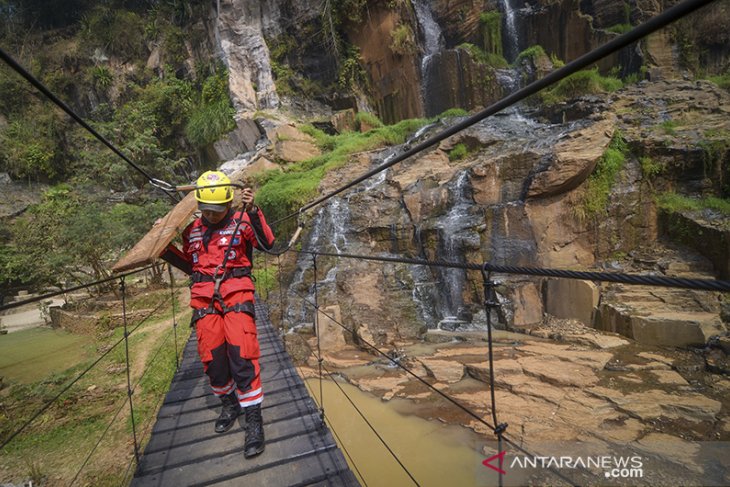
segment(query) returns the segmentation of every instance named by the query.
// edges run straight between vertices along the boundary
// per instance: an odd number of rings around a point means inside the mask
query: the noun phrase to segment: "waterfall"
[[[504,23],[507,42],[505,44],[505,57],[509,62],[513,62],[519,53],[519,35],[516,22],[517,13],[515,8],[512,4],[516,0],[500,0],[505,19]]]
[[[424,39],[423,46],[423,56],[421,62],[421,93],[425,112],[427,109],[427,103],[429,91],[429,81],[431,66],[434,56],[442,50],[444,46],[443,36],[440,27],[434,18],[430,7],[427,0],[414,0],[413,5],[418,23]]]

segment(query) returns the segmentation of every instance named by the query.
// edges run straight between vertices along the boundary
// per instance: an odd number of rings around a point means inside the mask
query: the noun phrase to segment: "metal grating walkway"
[[[261,354],[260,365],[265,396],[262,409],[265,426],[266,449],[260,456],[248,460],[243,457],[244,420],[241,414],[239,424],[223,435],[213,432],[213,424],[220,411],[220,401],[212,395],[197,355],[195,335],[187,342],[180,369],[176,374],[158,415],[151,437],[131,485],[136,486],[199,486],[207,485],[306,486],[360,486],[327,427],[321,424],[317,408],[272,326],[265,307],[257,303],[256,308]]]

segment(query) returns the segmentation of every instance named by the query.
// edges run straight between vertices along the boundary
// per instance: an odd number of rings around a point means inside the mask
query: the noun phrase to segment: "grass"
[[[664,166],[650,157],[641,157],[639,160],[640,165],[643,176],[647,179],[651,179],[663,172]]]
[[[111,424],[109,432],[79,478],[79,485],[119,485],[131,456],[131,420],[126,402],[126,372],[116,361],[118,353],[124,354],[123,342],[68,391],[0,452],[0,460],[7,469],[3,473],[3,480],[19,480],[44,477],[48,485],[68,485],[103,431]],[[154,419],[159,398],[166,392],[175,369],[175,345],[169,319],[156,315],[154,319],[146,322],[130,337],[131,378],[133,386],[138,383],[133,396],[138,437],[143,443]],[[93,353],[87,353],[80,363],[64,369],[63,364],[56,367],[57,372],[31,383],[12,382],[4,391],[3,406],[0,410],[0,437],[5,438],[59,392],[122,336],[123,330],[119,328],[96,339]],[[10,336],[16,340],[14,353],[33,353],[36,343],[28,339]],[[133,297],[146,307],[152,295],[158,298],[170,291],[159,290]],[[183,346],[190,331],[185,325],[177,329],[179,350]],[[178,316],[179,323],[187,323],[188,313]],[[117,411],[121,414],[111,423]],[[27,463],[30,457],[36,463]]]
[[[463,43],[458,46],[458,48],[468,51],[473,60],[479,64],[480,64],[500,69],[507,68],[509,64],[502,55],[490,52],[486,52],[474,44],[468,43]]]
[[[460,143],[455,146],[448,152],[448,156],[450,161],[455,161],[463,159],[468,155],[469,151],[466,145],[462,143]]]
[[[620,132],[616,130],[611,142],[601,158],[598,162],[593,172],[586,183],[586,190],[580,210],[579,216],[586,217],[595,217],[606,212],[610,193],[616,181],[617,176],[624,166],[628,152],[628,147]]]
[[[597,68],[579,71],[563,79],[552,88],[541,92],[540,97],[545,105],[552,105],[576,97],[591,94],[596,94],[616,91],[623,87],[623,83],[620,79],[610,76],[603,76],[599,74]]]
[[[215,102],[202,104],[192,112],[185,128],[185,132],[189,140],[197,146],[202,147],[215,141],[223,135],[229,132],[235,128],[235,121],[233,117],[235,111],[227,99]]]
[[[368,112],[358,112],[355,117],[356,130],[362,130],[363,124],[371,128],[376,128],[384,126],[382,122],[376,115]]]
[[[351,132],[330,136],[310,125],[301,126],[302,131],[314,137],[323,154],[312,159],[288,166],[284,172],[274,171],[267,172],[258,178],[259,188],[257,192],[257,202],[263,209],[269,221],[274,221],[295,211],[316,196],[320,181],[327,172],[341,167],[346,164],[352,154],[372,150],[386,146],[401,144],[406,140],[407,136],[429,122],[424,119],[412,119],[402,121],[394,125],[378,127],[364,133]]]
[[[720,75],[712,76],[707,79],[716,84],[721,88],[730,91],[730,71]]]
[[[445,111],[438,116],[438,118],[443,118],[462,117],[466,116],[470,113],[464,109],[460,108],[452,108]]]
[[[714,210],[719,212],[726,216],[730,216],[730,200],[716,197],[696,198],[687,197],[673,192],[669,192],[661,194],[657,198],[657,204],[659,208],[671,213],[675,213],[689,211],[693,212],[708,209]]]
[[[533,45],[519,53],[514,63],[516,65],[525,59],[534,60],[539,57],[547,57],[546,53],[542,46],[538,45]]]
[[[35,328],[15,332],[0,336],[0,376],[8,380],[25,383],[37,381],[55,371],[67,369],[83,361],[88,355],[91,337],[76,335],[60,330],[44,328]]]
[[[630,23],[623,23],[621,24],[617,24],[609,27],[604,30],[606,30],[613,33],[619,34],[623,34],[630,31],[633,27]]]
[[[664,130],[665,134],[674,136],[675,134],[676,136],[676,128],[678,125],[677,121],[671,120],[667,120],[663,122],[662,122],[659,126]]]

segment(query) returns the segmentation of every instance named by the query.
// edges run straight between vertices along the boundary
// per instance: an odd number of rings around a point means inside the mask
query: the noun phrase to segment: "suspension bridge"
[[[175,342],[176,371],[167,394],[159,399],[161,403],[155,422],[141,427],[134,422],[134,393],[139,382],[133,384],[129,372],[129,338],[145,320],[129,327],[125,316],[123,337],[19,427],[1,441],[0,449],[4,449],[114,349],[124,346],[126,350],[127,397],[71,481],[72,486],[125,406],[129,406],[132,423],[132,456],[122,482],[140,486],[165,485],[240,485],[245,482],[268,485],[367,485],[367,480],[359,474],[347,451],[342,451],[335,440],[337,432],[327,427],[326,411],[311,398],[305,384],[295,369],[279,335],[272,326],[265,306],[257,304],[259,337],[262,349],[261,367],[266,397],[263,410],[267,443],[265,453],[252,460],[243,460],[243,433],[239,429],[221,436],[211,433],[218,403],[209,393],[201,365],[197,362],[194,336],[190,338],[180,352],[177,347],[177,322],[174,316],[171,334]],[[711,2],[707,0],[685,0],[620,36],[415,146],[408,148],[387,162],[311,202],[272,225],[296,218],[331,198],[496,113],[526,98]],[[483,279],[484,303],[487,320],[499,304],[495,298],[493,274],[518,274],[727,292],[730,288],[728,281],[566,270],[495,265],[489,262],[470,264],[371,255],[329,254],[313,249],[305,249],[315,260],[314,297],[298,296],[319,315],[322,311],[317,301],[316,256],[466,269],[481,272]],[[455,399],[447,395],[372,343],[365,342],[365,347],[401,368],[451,404],[494,432],[497,455],[501,461],[506,448],[531,456],[540,454],[524,449],[522,441],[510,437],[507,423],[500,422],[495,394],[492,328],[488,325],[490,417],[486,419]],[[0,50],[0,57],[34,86],[140,174],[175,201],[179,201],[175,187],[150,175],[132,161],[6,53]],[[124,309],[124,278],[149,269],[142,267],[107,279],[0,306],[1,311],[64,293],[116,280],[120,282]],[[424,482],[413,475],[377,432],[374,425],[368,424],[416,486]],[[324,365],[321,350],[310,350],[317,361],[320,381],[333,375]],[[577,483],[560,471],[550,469],[559,481],[573,486]],[[137,264],[150,264],[159,253],[151,252],[148,256],[137,260]],[[354,332],[351,327],[328,316],[349,333]],[[503,471],[497,468],[499,485],[503,485]],[[151,430],[149,441],[142,447],[146,430]],[[171,293],[174,297],[174,280],[170,271]],[[295,237],[281,253],[290,251]],[[320,336],[315,318],[316,337]],[[352,403],[358,414],[363,413]]]

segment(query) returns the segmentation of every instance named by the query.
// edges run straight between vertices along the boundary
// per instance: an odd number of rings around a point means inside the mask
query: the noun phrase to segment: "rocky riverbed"
[[[494,346],[494,379],[498,421],[508,423],[507,435],[524,447],[539,454],[556,453],[544,450],[560,444],[566,454],[572,449],[580,453],[615,452],[640,455],[645,461],[642,483],[656,485],[722,485],[730,481],[727,443],[730,439],[730,381],[726,375],[708,373],[702,350],[682,350],[641,345],[622,337],[588,328],[576,321],[550,319],[527,335],[497,331]],[[402,364],[429,383],[491,423],[488,352],[484,334],[434,332],[426,335],[426,341],[398,341],[389,352]],[[336,333],[334,328],[321,323],[324,344],[331,348],[323,353],[325,366],[362,390],[388,401],[396,397],[412,401],[412,413],[427,418],[465,426],[489,438],[494,436],[488,427],[458,409],[386,358],[323,336]],[[316,358],[308,354],[307,346],[314,348],[317,339],[308,337],[308,346],[291,334],[287,344],[306,364],[302,369],[307,376],[317,376]],[[578,475],[577,481],[582,484],[600,484],[600,479]]]

